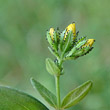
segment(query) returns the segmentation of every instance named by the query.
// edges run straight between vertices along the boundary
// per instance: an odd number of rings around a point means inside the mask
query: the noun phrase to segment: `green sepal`
[[[68,54],[67,54],[65,58],[71,57],[77,50],[76,46],[75,48],[74,46]]]
[[[93,48],[94,47],[86,46],[88,47],[84,47],[78,50],[72,57],[76,58],[75,59],[79,57],[83,56],[90,52]]]
[[[90,48],[89,46],[82,48],[77,51],[73,56],[81,56],[87,52]]]
[[[60,35],[60,41],[59,45],[60,51],[63,51],[64,39],[65,34],[66,32],[66,28]]]
[[[49,105],[55,108],[57,108],[57,99],[55,95],[46,88],[41,84],[37,81],[32,78],[31,77],[31,82],[32,86],[39,92],[39,94],[45,99],[46,103],[47,101]],[[40,110],[42,110],[41,108]]]
[[[0,110],[49,110],[46,106],[39,101],[33,97],[21,91],[14,89],[10,87],[8,87],[0,86]]]
[[[63,41],[62,48],[62,52],[65,53],[69,51],[69,49],[70,51],[73,44],[73,35],[72,30],[71,32],[70,30]]]
[[[57,52],[58,50],[58,46],[57,39],[56,32],[54,32],[53,37],[53,39],[52,39],[50,34],[48,30],[47,33],[47,40],[52,48],[53,50]]]
[[[59,76],[60,74],[60,70],[56,64],[49,58],[47,58],[46,61],[46,68],[48,72],[52,75],[54,75]]]
[[[60,38],[60,32],[58,27],[57,30],[54,32],[56,32],[57,44],[58,44],[57,47],[59,46]]]
[[[79,42],[76,46],[72,48],[70,52],[66,55],[65,59],[75,59],[73,57],[80,55],[79,54],[79,53],[82,54],[80,53],[84,54],[81,52],[83,52],[81,48],[81,46],[85,44],[86,42],[86,40],[82,40],[84,41]]]
[[[57,51],[58,51],[59,39],[59,34],[58,30],[56,31],[54,31],[53,38],[54,36],[54,41]]]
[[[64,50],[64,52],[66,52],[70,51],[74,44],[73,41],[73,32],[71,31],[69,31],[64,42],[65,42],[63,46]]]
[[[74,54],[70,56],[67,56],[63,59],[66,60],[73,60],[80,57],[85,55],[89,53],[93,48],[94,47],[90,47],[88,46],[83,48],[82,48],[78,50],[76,49],[75,53]]]
[[[79,39],[76,43],[76,45],[82,41],[87,39],[86,38],[84,35],[83,37],[79,38]]]
[[[65,109],[75,105],[80,101],[87,95],[91,88],[93,83],[91,82],[93,81],[88,81],[86,82],[80,86],[68,93],[63,100],[61,106],[61,108]]]
[[[83,56],[89,53],[93,48],[93,47],[88,46],[83,48],[84,50],[83,49],[83,54],[80,55]]]
[[[47,40],[52,47],[53,42],[51,37],[49,31],[47,31],[46,36]]]
[[[80,41],[76,46],[77,49],[81,48],[87,41],[88,40],[82,40],[84,41]]]

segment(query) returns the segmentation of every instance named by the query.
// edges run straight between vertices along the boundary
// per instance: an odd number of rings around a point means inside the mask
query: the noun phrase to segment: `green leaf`
[[[67,95],[63,100],[62,102],[62,106],[61,104],[62,108],[66,109],[64,108],[68,108],[74,105],[75,105],[81,100],[85,97],[90,90],[92,86],[92,82],[90,81],[88,81],[86,82],[80,86],[73,90],[69,93]]]
[[[47,58],[46,61],[46,68],[49,73],[53,75],[59,75],[60,74],[60,70],[56,64],[49,58]]]
[[[44,105],[36,99],[29,95],[20,91],[13,89],[9,87],[6,87],[0,86],[0,110],[49,110],[44,106],[46,105]]]
[[[35,89],[37,89],[37,90],[40,94],[52,107],[56,108],[57,106],[57,101],[56,96],[52,93],[46,88],[41,84],[32,78],[31,81],[32,84]]]

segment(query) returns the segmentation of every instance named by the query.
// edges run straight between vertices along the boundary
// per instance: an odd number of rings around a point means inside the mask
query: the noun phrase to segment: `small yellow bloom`
[[[52,40],[54,40],[54,39],[53,35],[55,30],[53,29],[55,28],[50,28],[50,31],[49,32]]]
[[[75,23],[71,23],[73,24],[68,25],[67,29],[66,27],[67,31],[67,32],[71,30],[74,34],[76,34],[76,30]]]
[[[66,38],[66,36],[69,31],[72,31],[73,33],[73,41],[76,37],[76,30],[75,23],[73,23],[69,25],[66,27],[66,34],[65,32],[64,41]]]
[[[86,43],[81,47],[85,47],[88,46],[92,47],[92,46],[95,41],[95,39],[88,39]]]

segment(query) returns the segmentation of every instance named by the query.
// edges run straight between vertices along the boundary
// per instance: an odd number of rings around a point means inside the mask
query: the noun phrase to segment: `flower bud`
[[[92,46],[95,41],[95,39],[88,39],[87,42],[81,47],[83,48],[87,46],[93,47]]]
[[[53,37],[55,30],[54,32],[54,28],[50,28],[50,31],[49,31],[51,39],[54,40],[54,37]]]
[[[76,28],[75,23],[71,23],[73,24],[68,25],[66,29],[66,34],[70,31],[72,31],[73,35],[73,41],[76,37]]]
[[[58,43],[59,37],[58,33],[53,29],[55,28],[50,28],[49,32],[48,30],[47,33],[47,39],[50,45],[55,52],[59,51],[58,50]]]
[[[71,23],[73,24],[68,25],[65,30],[61,33],[60,42],[60,49],[61,51],[65,51],[65,53],[71,50],[71,49],[75,42],[76,36],[76,30],[75,23]]]
[[[79,40],[75,47],[74,46],[71,50],[67,55],[65,59],[75,59],[81,56],[85,55],[90,52],[93,48],[92,46],[95,40],[93,39],[84,40],[86,39],[82,40]],[[83,38],[82,37],[82,39],[83,39]]]

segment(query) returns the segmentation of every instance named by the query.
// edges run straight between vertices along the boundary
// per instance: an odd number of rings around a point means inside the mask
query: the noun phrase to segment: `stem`
[[[60,97],[60,83],[59,85],[60,81],[59,82],[60,78],[60,74],[57,76],[55,76],[56,84],[56,90],[57,100],[57,104],[58,110],[60,110],[60,106],[61,102]],[[58,62],[59,62],[59,68],[61,69],[62,66],[64,53],[63,53],[60,58]]]
[[[63,62],[63,59],[64,53],[62,53],[60,58],[59,60],[59,64],[60,70]]]
[[[59,80],[60,76],[56,76],[56,90],[57,98],[57,102],[58,110],[60,110],[60,89]]]

